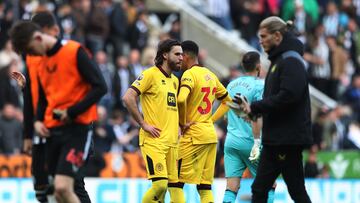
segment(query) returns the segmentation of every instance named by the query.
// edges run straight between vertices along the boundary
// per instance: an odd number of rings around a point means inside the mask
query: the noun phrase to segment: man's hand
[[[226,105],[230,108],[240,117],[248,121],[250,121],[249,116],[248,116],[251,111],[250,106],[245,96],[244,96],[239,93],[237,93],[234,97],[231,102],[227,102]]]
[[[32,140],[31,138],[27,138],[23,140],[23,152],[28,155],[31,155],[32,151]]]
[[[41,136],[39,137],[41,137],[45,138],[50,136],[50,134],[49,130],[45,127],[44,123],[40,121],[36,121],[34,124],[35,131]]]
[[[251,113],[250,105],[249,104],[247,98],[239,93],[235,93],[237,94],[234,97],[233,102],[238,104],[243,112],[247,114]]]
[[[142,129],[147,132],[153,137],[156,138],[160,137],[160,133],[161,131],[160,129],[148,124],[144,122],[141,126]]]
[[[25,87],[26,83],[26,79],[24,75],[20,72],[16,71],[12,71],[10,75],[12,79],[14,79],[17,83],[22,89]]]
[[[250,153],[249,159],[251,162],[255,162],[259,159],[260,153],[260,139],[254,139],[254,144]]]
[[[60,121],[64,122],[69,123],[71,120],[67,113],[67,110],[54,109],[53,112],[58,118]]]
[[[195,122],[189,122],[184,125],[180,126],[181,128],[181,135],[184,135],[186,131],[190,128],[191,125],[195,124]]]

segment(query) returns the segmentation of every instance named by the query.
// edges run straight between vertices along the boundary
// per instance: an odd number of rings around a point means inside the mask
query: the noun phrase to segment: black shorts
[[[90,144],[91,146],[92,133],[90,125],[72,124],[68,125],[50,129],[50,136],[47,140],[47,162],[48,166],[49,174],[53,175],[57,175],[57,174],[69,176],[75,178],[81,174],[89,154]]]

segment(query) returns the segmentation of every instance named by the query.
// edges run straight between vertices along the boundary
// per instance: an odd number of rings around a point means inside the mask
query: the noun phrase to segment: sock
[[[170,203],[186,203],[185,198],[183,190],[183,184],[179,183],[169,183],[168,188],[168,190],[170,194]]]
[[[53,190],[51,190],[50,185],[46,184],[44,185],[34,185],[35,192],[36,198],[40,203],[48,203],[49,201],[47,197],[50,193],[50,195],[53,194]]]
[[[35,190],[36,199],[41,203],[48,203],[47,194],[46,195],[46,191],[45,189],[43,190]]]
[[[268,198],[267,203],[273,203],[274,201],[274,195],[275,189],[273,188],[269,191],[268,196]]]
[[[211,188],[211,185],[207,184],[199,184],[201,185],[197,185],[197,189],[200,196],[201,203],[214,203],[214,199]]]
[[[160,179],[162,180],[157,180],[152,182],[152,186],[151,187],[145,194],[142,199],[142,203],[164,203],[165,196],[167,189],[168,180],[166,179]]]
[[[234,203],[236,199],[237,193],[228,189],[226,189],[223,199],[223,203]]]

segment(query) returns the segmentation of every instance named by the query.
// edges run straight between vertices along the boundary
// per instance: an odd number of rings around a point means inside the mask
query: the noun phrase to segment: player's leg
[[[54,184],[55,188],[55,196],[57,201],[62,203],[80,203],[80,201],[78,197],[76,195],[72,186],[74,185],[74,179],[71,177],[67,175],[62,175],[58,174],[56,175],[55,176]]]
[[[54,185],[55,195],[56,199],[65,202],[80,202],[80,201],[74,190],[74,182],[76,177],[79,176],[79,171],[83,170],[84,164],[89,154],[92,132],[89,125],[70,124],[72,125],[65,126],[61,128],[51,130],[52,137],[59,136],[62,146],[59,160],[57,165],[55,177],[54,181]]]
[[[249,170],[253,177],[256,177],[256,174],[259,161],[258,163],[258,161],[254,162],[252,162],[247,158],[245,157],[249,157],[250,152],[248,155],[244,157],[244,162],[246,162],[246,164],[249,169]],[[268,193],[267,203],[272,203],[274,202],[274,198],[275,188],[276,184],[274,183],[272,187]]]
[[[183,191],[184,183],[176,182],[178,183],[168,183],[168,190],[170,194],[170,203],[185,203],[185,196]]]
[[[31,170],[33,178],[34,188],[36,196],[36,198],[40,203],[44,203],[48,202],[47,196],[49,185],[48,177],[48,173],[45,166],[46,165],[45,148],[45,144],[43,143],[39,143],[37,144],[33,144],[32,151],[32,161]]]
[[[46,170],[48,176],[49,186],[47,190],[47,197],[50,203],[51,202],[56,202],[55,198],[54,187],[54,179],[61,152],[61,146],[62,148],[61,140],[61,136],[57,135],[57,136],[51,134],[51,136],[46,139],[45,148],[46,151],[45,156],[47,168],[47,172]]]
[[[179,169],[177,168],[181,166],[181,163],[177,163],[178,155],[178,148],[176,147],[170,147],[170,149],[167,155],[166,155],[168,174],[168,182],[169,180],[168,186],[168,190],[170,194],[170,202],[173,203],[185,203],[185,195],[184,197],[183,189],[184,183],[180,183],[178,177],[178,173]]]
[[[91,203],[91,202],[90,198],[85,188],[84,175],[81,171],[79,175],[75,177],[74,182],[74,191],[77,196],[79,199],[81,203]]]
[[[272,187],[276,179],[279,175],[281,166],[278,160],[278,155],[276,147],[264,146],[263,145],[262,151],[260,155],[259,164],[257,168],[257,173],[254,181],[251,187],[252,189],[252,202],[255,203],[266,203],[268,198],[268,194]]]
[[[213,203],[214,201],[213,192],[212,194],[211,186],[213,182],[214,176],[215,165],[216,157],[216,143],[212,143],[214,144],[206,144],[199,146],[199,157],[201,158],[198,163],[200,168],[202,169],[201,175],[201,179],[200,184],[197,185],[197,189],[200,196],[201,203]]]
[[[179,182],[193,184],[200,184],[202,171],[203,171],[203,166],[202,159],[204,158],[203,155],[202,145],[193,145],[191,140],[185,140],[187,141],[182,140],[180,143],[179,152],[179,178]]]
[[[305,187],[303,167],[302,151],[302,147],[293,147],[284,150],[284,154],[286,154],[286,156],[282,161],[284,165],[282,169],[282,174],[285,182],[288,188],[289,193],[294,202],[308,203],[312,203],[306,191]]]
[[[160,143],[156,145],[149,143],[145,143],[140,146],[141,151],[146,165],[147,173],[148,178],[152,180],[152,185],[148,190],[143,197],[142,202],[145,203],[150,203],[154,202],[159,203],[164,203],[165,195],[167,190],[168,184],[168,176],[166,159],[166,155],[170,149],[170,147],[165,146]]]
[[[91,203],[91,201],[87,191],[86,192],[84,179],[86,172],[86,166],[89,160],[93,155],[94,151],[94,146],[93,135],[91,135],[91,140],[89,152],[89,156],[88,157],[85,161],[85,168],[84,166],[82,171],[81,169],[75,178],[74,183],[74,191],[80,200],[81,203]]]
[[[225,175],[227,182],[227,184],[223,199],[223,203],[234,203],[236,199],[237,193],[240,187],[240,179],[246,167],[245,163],[243,163],[239,154],[239,150],[236,149],[225,145],[224,150],[224,161]]]

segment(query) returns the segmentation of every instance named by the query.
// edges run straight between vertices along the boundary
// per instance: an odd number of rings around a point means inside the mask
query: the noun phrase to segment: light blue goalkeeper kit
[[[233,148],[238,149],[243,148],[243,146],[249,146],[250,150],[253,145],[254,141],[251,124],[238,116],[233,110],[229,110],[227,114],[228,122],[227,130],[226,145]],[[232,99],[238,93],[239,93],[246,97],[249,103],[263,99],[262,98],[264,84],[263,80],[257,78],[252,76],[242,76],[229,83],[227,87],[228,92]]]
[[[258,163],[252,163],[249,159],[250,153],[254,143],[254,140],[251,123],[239,117],[234,111],[230,109],[227,114],[228,125],[227,126],[227,134],[224,149],[225,175],[227,178],[236,177],[241,178],[246,168],[249,168],[251,174],[255,177]],[[254,76],[242,76],[232,81],[227,85],[227,90],[232,99],[238,93],[246,97],[247,101],[250,103],[254,101],[261,100],[262,98],[264,86],[264,81]],[[226,190],[223,202],[235,202],[236,193]],[[269,199],[273,200],[273,191],[271,195],[269,192]]]

